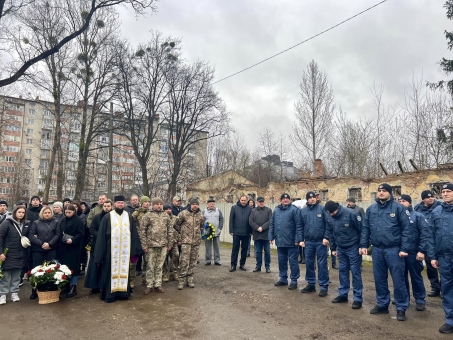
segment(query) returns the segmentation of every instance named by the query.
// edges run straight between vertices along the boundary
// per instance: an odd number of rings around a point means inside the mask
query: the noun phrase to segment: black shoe
[[[362,307],[362,302],[356,301],[354,301],[352,305],[352,309],[361,309]]]
[[[436,297],[440,296],[440,291],[436,289],[432,289],[428,294],[429,297]]]
[[[229,271],[232,272],[236,271],[236,266],[231,266]]]
[[[215,265],[220,266],[221,266],[221,263],[219,262],[215,262]]]
[[[424,311],[426,308],[425,304],[419,303],[417,303],[416,306],[416,310],[419,311]]]
[[[136,271],[136,274],[134,275],[139,276],[141,275],[141,271]]]
[[[386,308],[382,307],[382,308],[377,305],[372,309],[370,310],[370,314],[388,314],[389,312],[388,308]]]
[[[400,321],[406,321],[406,318],[405,311],[397,311],[397,320]]]
[[[69,292],[66,296],[66,298],[71,298],[77,295],[77,291],[76,287],[78,286],[74,285],[71,285]]]
[[[206,261],[205,266],[207,266],[211,265],[211,262],[207,262]]]
[[[348,301],[348,297],[344,296],[338,296],[332,300],[332,303],[347,303]]]
[[[70,289],[69,284],[67,284],[61,289],[60,294],[60,295],[64,295],[68,293]]]
[[[201,261],[197,260],[197,264],[200,264],[200,262]]]
[[[30,299],[33,299],[31,300],[38,298],[37,292],[36,289],[32,289],[32,294],[30,295]]]
[[[240,265],[240,268],[239,266],[240,270],[245,271],[247,270],[244,265]]]
[[[332,264],[332,269],[339,269],[337,264]]]
[[[308,285],[300,291],[302,292],[300,293],[307,293],[316,292],[316,288],[315,285],[310,285],[310,284]]]
[[[287,286],[288,284],[289,283],[280,282],[282,281],[278,281],[273,285],[278,287],[279,286]]]
[[[22,277],[20,280],[19,286],[22,286],[24,283],[24,281]]]
[[[89,291],[89,295],[99,294],[100,293],[100,289],[92,289]]]
[[[305,258],[303,258],[300,263],[302,264],[306,264]]]
[[[440,333],[448,334],[453,333],[453,326],[450,325],[445,323],[445,324],[440,327],[439,330]]]
[[[392,305],[396,305],[396,301],[394,300],[392,300]]]
[[[261,268],[259,267],[257,267],[253,269],[253,272],[261,272]]]
[[[250,257],[250,253],[247,253],[247,257]]]
[[[270,268],[266,268],[266,273],[271,273],[271,269]]]
[[[291,284],[288,286],[288,290],[296,290],[298,288],[297,284]]]
[[[328,294],[327,290],[320,290],[319,295],[320,297],[324,297],[328,295]]]

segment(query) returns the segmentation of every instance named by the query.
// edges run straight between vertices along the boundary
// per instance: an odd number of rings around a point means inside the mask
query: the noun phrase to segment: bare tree
[[[155,143],[160,140],[160,133],[161,117],[167,108],[169,89],[167,81],[168,74],[174,67],[179,55],[178,42],[170,38],[163,38],[160,33],[153,33],[150,42],[140,46],[134,51],[124,44],[115,52],[118,71],[119,90],[117,97],[124,115],[126,131],[125,135],[130,141],[142,174],[142,192],[147,195],[151,192],[149,165]],[[154,174],[159,169],[152,169]]]
[[[41,50],[33,49],[28,50],[27,57],[19,62],[17,60],[10,65],[10,74],[5,78],[0,80],[0,87],[12,84],[25,74],[30,67],[56,53],[67,44],[87,30],[96,11],[118,5],[125,4],[130,4],[137,14],[142,14],[147,8],[155,12],[154,0],[85,0],[73,2],[74,1],[58,0],[51,1],[43,0],[0,0],[0,34],[7,37],[13,46],[23,43],[32,42],[31,36],[37,37],[41,34],[45,34],[45,30],[41,31],[41,27],[29,25],[28,29],[24,29],[24,23],[30,20],[29,11],[34,12],[40,12],[44,10],[51,12],[59,11],[64,13],[64,18],[73,18],[81,16],[83,20],[75,27],[67,26],[65,31],[60,35],[55,37],[54,43]],[[76,5],[80,2],[80,6]]]
[[[313,59],[307,67],[302,76],[302,80],[299,86],[301,99],[295,103],[296,123],[293,129],[293,141],[300,146],[305,155],[312,165],[314,170],[315,160],[324,156],[329,137],[331,130],[335,106],[332,88],[328,85],[327,75],[319,69],[318,65]]]
[[[210,138],[228,133],[229,129],[229,114],[226,110],[223,102],[213,88],[211,84],[214,77],[214,70],[203,62],[197,62],[192,65],[181,64],[168,75],[169,97],[168,106],[164,113],[164,122],[167,126],[169,131],[168,144],[170,155],[171,176],[168,189],[168,197],[175,195],[180,178],[187,155],[201,142]]]

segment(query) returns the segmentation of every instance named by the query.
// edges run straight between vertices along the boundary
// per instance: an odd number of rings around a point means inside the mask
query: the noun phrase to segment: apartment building
[[[27,199],[34,194],[43,195],[50,159],[50,154],[55,130],[54,107],[52,102],[43,101],[38,98],[34,100],[12,97],[0,97],[0,140],[2,144],[2,156],[0,160],[0,198],[13,202],[22,199]],[[63,160],[60,165],[57,158],[52,175],[49,201],[57,200],[57,173],[61,165],[64,174],[63,197],[74,197],[76,185],[76,176],[81,128],[80,119],[83,105],[63,106],[61,120],[61,145]],[[114,113],[112,179],[112,193],[128,195],[134,193],[141,194],[142,174],[124,127],[124,122],[121,113]],[[95,201],[100,193],[107,193],[109,155],[108,150],[109,137],[108,124],[108,113],[99,115],[100,128],[89,156],[85,174],[86,181],[82,199],[88,201]],[[168,186],[169,174],[172,170],[172,157],[168,147],[169,135],[169,128],[163,124],[159,124],[158,141],[152,145],[151,157],[147,167],[148,176],[152,185],[152,194],[166,192]],[[205,169],[207,149],[206,140],[198,143],[188,151],[184,164],[184,169],[180,177],[179,192],[185,191],[185,184],[200,177],[200,169]],[[201,131],[197,133],[207,136],[206,132]]]

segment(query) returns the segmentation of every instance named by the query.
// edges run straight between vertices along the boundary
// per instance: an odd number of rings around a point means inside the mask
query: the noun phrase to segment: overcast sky
[[[334,92],[336,104],[352,117],[373,115],[373,98],[370,91],[374,83],[385,86],[384,99],[387,105],[404,105],[404,92],[413,74],[431,81],[443,79],[436,63],[443,57],[452,57],[443,34],[444,30],[452,30],[452,22],[447,19],[442,0],[390,0],[329,32],[248,71],[214,85],[232,115],[232,127],[252,145],[260,130],[267,126],[271,127],[275,132],[288,134],[291,130],[294,117],[294,103],[298,98],[298,86],[303,71],[313,58],[327,75]],[[225,77],[306,39],[381,1],[378,0],[278,0],[228,0],[162,0],[158,2],[158,13],[136,19],[131,11],[121,9],[122,34],[134,44],[147,41],[151,30],[161,31],[164,35],[183,38],[182,53],[187,61],[205,60],[215,67],[217,80]]]

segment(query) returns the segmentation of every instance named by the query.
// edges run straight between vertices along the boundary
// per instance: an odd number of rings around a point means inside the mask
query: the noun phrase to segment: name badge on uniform
[[[390,217],[394,218],[392,217],[395,217],[395,213],[392,213],[391,212]]]
[[[322,217],[322,215],[320,214],[318,214],[317,217]]]
[[[349,227],[349,224],[346,224],[343,226],[348,227]]]

